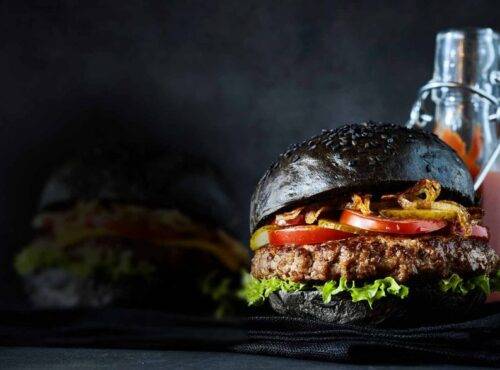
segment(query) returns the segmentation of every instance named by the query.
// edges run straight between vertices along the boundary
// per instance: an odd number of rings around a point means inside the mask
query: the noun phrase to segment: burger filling
[[[121,204],[105,205],[97,201],[92,202],[80,202],[65,211],[40,213],[34,220],[33,225],[37,232],[37,237],[15,258],[15,267],[20,275],[30,275],[47,268],[63,268],[81,277],[87,277],[103,272],[112,280],[138,275],[148,277],[154,273],[163,256],[173,257],[173,251],[200,251],[218,261],[230,271],[236,272],[246,264],[247,253],[241,244],[221,230],[207,227],[189,218],[177,210],[171,209],[152,209],[133,205]]]
[[[466,294],[476,289],[488,294],[499,287],[498,256],[488,245],[489,234],[487,228],[482,225],[482,210],[475,207],[467,208],[450,200],[438,200],[441,190],[439,182],[424,179],[402,193],[386,194],[375,199],[369,194],[352,194],[351,200],[340,207],[327,203],[299,207],[277,215],[267,224],[256,230],[251,237],[250,246],[256,252],[252,262],[252,275],[245,278],[242,294],[250,304],[262,302],[272,293],[282,291],[319,290],[326,304],[337,294],[350,296],[353,301],[367,301],[370,306],[378,299],[392,296],[404,299],[410,294],[412,284],[429,281],[434,282],[437,288],[446,293]]]

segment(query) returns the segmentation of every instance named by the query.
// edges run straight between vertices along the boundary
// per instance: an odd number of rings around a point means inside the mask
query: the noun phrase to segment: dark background
[[[40,190],[51,169],[71,154],[105,140],[136,140],[170,149],[197,154],[218,165],[231,185],[240,214],[239,237],[246,239],[249,198],[256,183],[267,167],[288,144],[307,138],[325,128],[367,119],[405,123],[418,88],[432,76],[435,33],[442,29],[467,26],[499,27],[498,1],[283,1],[147,1],[110,0],[106,1],[6,1],[1,3],[0,19],[0,233],[2,240],[0,251],[1,275],[9,275],[12,253],[30,238],[30,219],[36,208]],[[11,279],[2,277],[3,285],[11,286]]]

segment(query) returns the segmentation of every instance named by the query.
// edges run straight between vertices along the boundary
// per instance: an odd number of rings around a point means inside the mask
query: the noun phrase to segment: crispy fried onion
[[[380,198],[384,201],[391,200],[397,200],[398,204],[404,209],[431,209],[433,204],[439,195],[441,190],[441,185],[435,180],[424,179],[419,181],[412,187],[403,192],[395,194],[384,195]]]
[[[299,207],[290,211],[275,215],[275,224],[278,225],[282,225],[280,226],[286,225],[287,221],[289,221],[294,219],[298,217],[305,208],[306,207]]]
[[[370,209],[370,205],[371,195],[367,194],[363,195],[353,194],[352,199],[352,201],[346,205],[346,208],[352,210],[361,212],[364,215],[368,215],[372,213]]]
[[[455,213],[456,221],[455,229],[460,230],[460,233],[466,236],[470,236],[472,232],[471,216],[465,207],[455,202],[446,200],[440,201],[436,201],[441,191],[441,185],[436,180],[424,179],[419,181],[411,188],[401,193],[390,195],[385,195],[380,198],[383,200],[396,200],[403,209],[430,209],[452,211]]]
[[[304,207],[299,207],[287,212],[275,215],[275,224],[279,226],[285,226],[288,222],[293,220],[297,218],[302,214],[304,214],[304,220],[306,224],[314,224],[318,220],[319,216],[332,207],[326,206],[314,205],[312,206]]]
[[[321,206],[321,207],[313,209],[308,210],[305,215],[305,222],[308,224],[314,224],[318,219],[321,214],[330,209],[330,207],[326,206]]]
[[[441,191],[441,187],[438,181],[427,179],[419,180],[412,188],[400,193],[383,195],[380,202],[371,203],[371,194],[353,194],[351,202],[346,204],[345,208],[359,212],[365,215],[373,214],[371,207],[376,211],[382,212],[389,207],[394,207],[396,202],[402,209],[409,210],[425,209],[430,210],[437,210],[453,212],[455,215],[455,220],[452,225],[452,230],[465,236],[470,236],[472,232],[472,225],[479,223],[482,216],[482,210],[479,208],[470,208],[471,212],[465,207],[455,202],[446,200],[436,201]],[[303,215],[305,219],[296,220],[308,224],[315,224],[322,214],[331,210],[331,206],[322,206],[317,204],[313,205],[299,207],[287,212],[275,215],[275,224],[281,226],[285,226],[291,221],[295,220]]]
[[[467,210],[470,215],[471,219],[471,221],[476,223],[476,224],[480,221],[481,221],[484,216],[484,211],[482,208],[478,207],[468,207]]]

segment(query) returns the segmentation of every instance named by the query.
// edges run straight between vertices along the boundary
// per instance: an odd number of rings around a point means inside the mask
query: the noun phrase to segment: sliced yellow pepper
[[[321,227],[333,229],[349,233],[360,234],[365,234],[369,233],[368,231],[352,226],[340,223],[332,220],[326,219],[320,219],[318,222],[318,226]]]
[[[406,219],[417,219],[440,220],[454,220],[457,216],[457,212],[453,210],[422,209],[384,209],[380,211],[380,215],[387,218]]]
[[[250,247],[252,250],[256,250],[268,244],[269,244],[269,239],[268,232],[274,230],[278,228],[276,225],[266,225],[256,230],[252,235],[250,241]]]

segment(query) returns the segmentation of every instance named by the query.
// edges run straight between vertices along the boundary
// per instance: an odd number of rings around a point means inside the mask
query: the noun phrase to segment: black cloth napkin
[[[331,324],[312,320],[274,316],[235,318],[222,320],[175,315],[154,311],[109,308],[101,310],[73,311],[0,311],[0,345],[127,348],[229,351],[244,353],[283,356],[294,358],[364,363],[453,363],[492,366],[500,366],[500,304],[489,304],[481,315],[469,321],[451,324],[423,327],[391,329]]]

